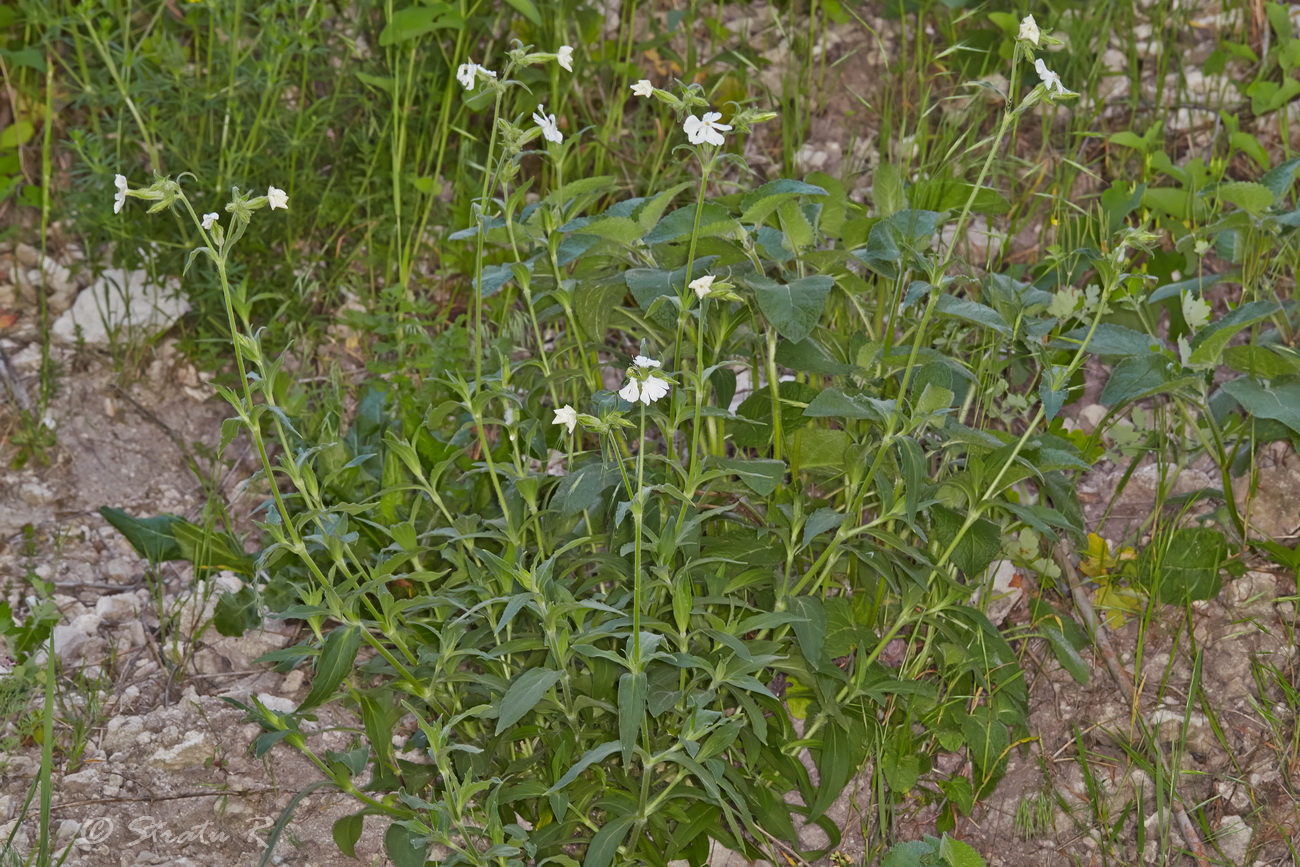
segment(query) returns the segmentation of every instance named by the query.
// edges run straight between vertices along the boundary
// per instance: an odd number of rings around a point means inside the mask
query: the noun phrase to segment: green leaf
[[[779,179],[764,184],[743,197],[740,204],[741,215],[739,220],[746,225],[755,225],[760,223],[777,210],[782,203],[801,195],[827,196],[828,192],[824,188],[795,180]]]
[[[1227,541],[1221,532],[1209,528],[1198,527],[1180,529],[1172,534],[1167,546],[1152,545],[1145,549],[1139,563],[1139,574],[1144,576],[1144,584],[1154,588],[1158,583],[1159,599],[1168,604],[1182,604],[1188,601],[1209,600],[1217,596],[1222,586],[1220,573],[1227,554]]]
[[[832,508],[825,507],[819,509],[808,517],[805,523],[804,528],[802,547],[806,548],[813,538],[829,530],[839,528],[846,516]]]
[[[507,3],[526,18],[533,24],[537,26],[541,26],[541,18],[535,5],[531,0],[506,0]]]
[[[765,497],[773,493],[783,480],[786,469],[785,461],[762,459],[734,458],[714,458],[711,463],[730,474],[738,476],[744,484],[756,493]]]
[[[1224,391],[1240,404],[1249,415],[1279,421],[1300,435],[1300,383],[1290,383],[1268,386],[1251,379],[1239,378],[1223,384]]]
[[[1055,623],[1050,621],[1046,621],[1038,625],[1040,630],[1052,649],[1058,661],[1067,672],[1081,685],[1085,685],[1089,682],[1090,674],[1090,669],[1079,653]]]
[[[930,867],[933,863],[933,849],[923,841],[909,841],[893,845],[880,861],[880,867]]]
[[[804,415],[811,418],[823,417],[853,419],[870,419],[883,423],[893,408],[893,402],[873,398],[865,393],[852,393],[842,388],[834,387],[825,389],[818,393],[803,411]]]
[[[1217,364],[1225,347],[1238,332],[1276,314],[1281,308],[1275,302],[1256,301],[1244,304],[1201,330],[1188,342],[1192,350],[1190,360],[1192,365],[1207,364]]]
[[[34,133],[34,125],[26,120],[18,120],[9,124],[0,134],[0,149],[10,150],[26,143]]]
[[[236,637],[241,636],[247,631],[261,625],[262,617],[258,604],[258,595],[252,586],[246,585],[236,592],[225,592],[218,598],[214,611],[213,624],[220,635]]]
[[[1237,206],[1255,215],[1260,214],[1275,203],[1276,197],[1269,188],[1259,183],[1240,181],[1222,183],[1214,190],[1221,200]]]
[[[921,757],[913,751],[900,755],[898,742],[892,740],[888,748],[884,752],[882,758],[882,768],[887,782],[894,793],[900,795],[911,791],[918,781],[922,772]]]
[[[775,356],[777,364],[795,371],[830,376],[845,375],[853,372],[854,366],[836,362],[813,340],[809,339],[800,342],[782,341],[778,343]]]
[[[901,174],[892,163],[882,162],[877,165],[873,175],[872,192],[872,200],[878,216],[887,217],[902,210],[907,204]]]
[[[968,746],[968,755],[972,762],[976,773],[976,795],[985,794],[1001,776],[1005,766],[1010,742],[1006,726],[996,718],[988,706],[976,706],[962,722],[961,729]]]
[[[1001,546],[1000,532],[997,525],[980,517],[974,521],[957,543],[950,560],[959,567],[966,576],[971,577],[981,575],[999,553]],[[939,541],[940,551],[946,551],[953,543],[965,520],[960,514],[946,507],[935,505],[931,510],[935,538]]]
[[[760,310],[781,336],[791,341],[798,342],[806,339],[818,323],[827,297],[834,282],[831,277],[824,275],[815,275],[795,280],[788,284],[780,284],[761,275],[755,274],[745,278],[754,292]]]
[[[592,765],[602,761],[621,749],[619,741],[610,741],[587,750],[545,794],[549,796],[561,790],[571,783],[588,768]]]
[[[395,867],[425,867],[427,850],[427,842],[420,842],[422,837],[402,824],[395,822],[388,827],[384,839],[385,851]]]
[[[609,867],[612,863],[619,847],[622,843],[628,830],[636,820],[636,815],[622,815],[607,820],[606,824],[594,835],[588,846],[583,862],[583,867]]]
[[[339,685],[351,671],[362,640],[361,627],[354,624],[336,627],[325,637],[310,691],[296,711],[300,712],[317,707],[333,697]]]
[[[1231,369],[1249,376],[1270,380],[1300,373],[1300,364],[1290,358],[1278,355],[1265,346],[1248,344],[1228,347],[1223,351],[1223,360]]]
[[[968,844],[945,834],[939,847],[939,854],[944,864],[950,867],[985,867],[986,862],[978,852]]]
[[[619,738],[624,766],[630,765],[633,752],[645,712],[648,688],[647,675],[643,670],[636,672],[626,672],[620,677],[618,689],[618,706]]]
[[[498,717],[495,734],[500,735],[504,730],[518,721],[535,707],[545,695],[563,676],[561,672],[543,668],[533,668],[524,672],[517,677],[500,700],[498,707]]]
[[[818,667],[822,664],[827,628],[827,616],[821,599],[810,596],[795,596],[788,599],[789,610],[801,618],[793,622],[792,627],[804,657],[811,666]]]
[[[801,471],[827,467],[840,470],[844,469],[844,456],[851,443],[851,439],[846,431],[822,428],[808,428],[799,431],[795,439],[795,458]]]
[[[153,563],[185,559],[184,554],[174,536],[175,525],[187,523],[177,516],[166,514],[150,518],[135,518],[123,511],[105,506],[100,508],[100,514],[123,535],[138,553]]]
[[[694,231],[696,215],[696,206],[692,204],[676,209],[661,220],[650,233],[643,238],[644,243],[651,245],[664,243],[690,237]],[[732,218],[728,209],[719,204],[710,202],[705,204],[700,214],[699,231],[698,237],[702,238],[726,235],[743,235],[743,230],[738,222]]]
[[[942,315],[961,319],[993,330],[1007,337],[1012,336],[1012,329],[1001,315],[991,307],[966,299],[960,299],[950,295],[941,295],[936,303],[936,312]]]
[[[1160,351],[1163,347],[1159,339],[1123,326],[1110,323],[1103,323],[1098,325],[1087,345],[1086,351],[1094,355],[1107,356],[1141,356]],[[1089,327],[1080,327],[1062,335],[1051,343],[1051,348],[1075,350],[1088,337]]]
[[[608,216],[593,220],[584,226],[575,230],[575,234],[585,234],[594,235],[629,247],[645,235],[646,231],[639,222],[628,217],[614,216]]]
[[[1099,398],[1100,404],[1112,406],[1143,398],[1161,390],[1172,381],[1173,377],[1169,370],[1170,360],[1161,353],[1123,358],[1115,367],[1107,381]]]
[[[177,521],[172,527],[173,535],[184,559],[202,570],[212,571],[229,570],[245,576],[253,576],[255,569],[253,558],[244,551],[238,541],[226,533],[215,532],[184,521]]]
[[[380,46],[386,47],[415,38],[438,29],[459,29],[464,26],[465,21],[448,2],[440,2],[429,5],[416,5],[395,12],[380,34],[379,39]]]
[[[355,847],[364,829],[364,813],[357,813],[339,818],[332,825],[332,836],[336,845],[343,854],[352,858],[356,858]]]

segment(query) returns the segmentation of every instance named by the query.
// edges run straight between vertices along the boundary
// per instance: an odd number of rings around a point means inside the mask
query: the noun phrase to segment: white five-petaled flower
[[[683,122],[683,128],[692,144],[708,143],[719,147],[725,143],[722,133],[732,129],[731,125],[718,123],[722,114],[718,112],[706,112],[702,119],[692,114]]]
[[[1059,75],[1048,68],[1041,57],[1035,60],[1035,68],[1046,89],[1048,96],[1060,96],[1075,95],[1072,91],[1065,88]]]
[[[556,56],[556,60],[559,65],[568,72],[572,72],[573,47],[566,45],[562,45],[559,49]]]
[[[471,61],[466,62],[458,67],[456,75],[458,80],[466,90],[473,90],[479,74],[496,79],[497,73],[487,69]]]
[[[115,174],[115,186],[117,190],[114,199],[114,214],[118,214],[124,206],[128,187],[128,182],[125,176],[121,174]]]
[[[570,405],[567,404],[555,410],[553,424],[566,426],[570,434],[574,433],[578,420],[578,415],[575,409]]]
[[[652,82],[647,79],[642,79],[630,87],[635,95],[641,97],[653,97],[654,89]]]
[[[218,213],[212,212],[204,215],[202,219],[202,227],[204,231],[211,231],[214,225],[219,221],[220,217]]]
[[[656,374],[652,374],[643,380],[639,380],[634,377],[629,379],[628,383],[618,392],[619,396],[630,403],[641,402],[647,406],[668,394],[670,390],[670,382]]]
[[[698,298],[702,299],[710,293],[712,284],[715,278],[713,275],[705,275],[693,281],[688,284],[689,288],[693,290]]]
[[[1040,32],[1033,15],[1031,14],[1021,20],[1018,38],[1029,42],[1036,46],[1039,44]]]
[[[539,126],[545,139],[550,142],[559,143],[563,141],[563,135],[559,130],[557,124],[557,117],[553,114],[547,116],[545,112],[545,106],[540,104],[539,109],[540,114],[535,112],[531,117]]]
[[[645,369],[661,368],[661,362],[642,355],[636,355],[633,360],[634,366]]]
[[[273,210],[279,208],[287,209],[288,203],[288,197],[286,192],[277,188],[270,186],[267,193],[268,206]]]

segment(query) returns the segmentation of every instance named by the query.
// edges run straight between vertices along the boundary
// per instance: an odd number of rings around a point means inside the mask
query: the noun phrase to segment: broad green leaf
[[[533,24],[540,27],[542,23],[541,18],[537,9],[532,0],[506,0],[507,3],[527,19]]]
[[[1267,346],[1247,344],[1227,347],[1223,353],[1223,360],[1231,369],[1249,376],[1270,380],[1300,373],[1300,362],[1272,351]]]
[[[0,149],[11,150],[27,142],[34,133],[34,125],[26,120],[18,120],[11,123],[0,132]]]
[[[872,185],[872,200],[878,216],[887,217],[900,211],[907,205],[902,176],[893,163],[881,162],[875,168]]]
[[[1039,625],[1040,631],[1051,647],[1058,661],[1067,672],[1081,685],[1086,685],[1090,677],[1090,670],[1087,664],[1057,626],[1051,622],[1044,622]]]
[[[1291,158],[1270,169],[1259,179],[1259,183],[1270,190],[1278,200],[1284,199],[1289,193],[1294,183],[1295,175],[1300,166],[1300,158]]]
[[[778,365],[800,372],[829,376],[845,375],[853,372],[854,366],[834,361],[812,338],[798,342],[785,340],[778,342],[776,353],[776,361]]]
[[[1220,531],[1204,527],[1178,529],[1170,538],[1167,546],[1152,545],[1143,550],[1139,563],[1139,573],[1148,587],[1158,590],[1160,600],[1168,604],[1183,604],[1188,601],[1209,600],[1217,596],[1222,586],[1220,572],[1227,555],[1227,541]]]
[[[645,712],[648,688],[647,675],[643,670],[638,672],[626,672],[620,676],[618,691],[618,707],[619,737],[623,762],[626,767],[630,764]]]
[[[1258,215],[1275,203],[1276,197],[1269,188],[1254,182],[1237,181],[1223,183],[1216,188],[1215,192],[1220,199],[1243,209],[1254,215]]]
[[[676,209],[663,218],[643,240],[648,245],[660,244],[686,238],[692,235],[695,227],[696,213],[696,206],[692,204]],[[738,236],[744,232],[739,223],[731,217],[728,209],[716,203],[709,202],[705,204],[700,214],[698,238],[713,237],[727,235]]]
[[[781,284],[761,275],[754,274],[745,279],[753,290],[760,310],[781,336],[791,341],[798,342],[806,339],[818,323],[827,297],[833,285],[833,279],[824,275],[815,275],[795,280],[788,284]]]
[[[779,223],[787,241],[787,245],[791,251],[799,251],[811,246],[816,240],[815,230],[807,217],[796,201],[790,200],[782,203],[778,209]]]
[[[135,518],[123,511],[105,506],[100,508],[101,515],[125,537],[139,554],[153,563],[185,559],[184,554],[174,535],[174,530],[177,525],[186,523],[181,518],[167,514],[149,518]]]
[[[520,674],[506,691],[499,703],[497,724],[494,733],[499,735],[507,728],[517,722],[537,705],[545,695],[563,676],[561,672],[544,668],[532,668]]]
[[[824,507],[809,515],[804,525],[804,529],[802,546],[806,548],[812,539],[832,529],[837,529],[843,522],[846,516],[832,508]]]
[[[317,707],[333,697],[338,687],[352,670],[362,639],[360,626],[351,624],[336,627],[325,637],[321,653],[318,657],[310,691],[296,711],[301,712]]]
[[[395,867],[425,867],[427,850],[427,842],[421,842],[421,836],[400,823],[395,822],[389,825],[384,838],[385,851]]]
[[[588,846],[583,862],[583,867],[610,867],[620,846],[624,839],[628,830],[636,820],[636,815],[623,815],[607,819],[606,823],[593,837]]]
[[[1225,347],[1238,332],[1276,314],[1281,308],[1274,302],[1255,301],[1245,304],[1209,325],[1196,334],[1190,341],[1192,351],[1190,359],[1192,365],[1207,364],[1217,364]]]
[[[853,419],[872,419],[883,423],[893,408],[893,402],[870,397],[865,393],[851,393],[846,389],[835,387],[821,390],[802,413],[811,418],[823,417]]]
[[[609,741],[586,751],[546,793],[548,795],[556,793],[567,786],[588,768],[592,765],[602,761],[620,750],[620,743],[616,741]],[[674,670],[673,677],[677,676]]]
[[[1169,367],[1171,363],[1165,355],[1158,353],[1124,358],[1116,366],[1107,380],[1099,399],[1100,404],[1114,406],[1145,397],[1161,390],[1174,379]]]
[[[1123,326],[1110,323],[1101,323],[1088,341],[1086,351],[1092,354],[1102,356],[1144,356],[1163,348],[1159,339]],[[1090,328],[1081,327],[1065,333],[1051,343],[1052,348],[1075,350],[1088,337]]]
[[[380,46],[386,47],[418,37],[438,29],[458,29],[464,26],[465,21],[449,3],[437,2],[430,5],[415,5],[396,11],[381,32],[379,38]]]
[[[961,319],[991,329],[1007,337],[1012,336],[1012,329],[1001,315],[991,307],[966,299],[960,299],[950,295],[941,295],[936,304],[936,312],[942,315]]]
[[[1185,292],[1200,296],[1207,289],[1222,282],[1236,279],[1241,275],[1237,271],[1227,271],[1222,273],[1206,275],[1163,285],[1154,290],[1147,299],[1147,303],[1152,304],[1162,301],[1168,298],[1180,296]]]
[[[253,587],[246,585],[236,592],[224,592],[218,599],[214,610],[213,624],[220,635],[236,637],[241,636],[247,631],[261,625],[262,617],[258,604],[258,596]]]
[[[789,610],[799,616],[792,626],[804,657],[810,666],[819,667],[822,663],[827,627],[827,616],[820,598],[809,596],[794,596],[787,600]]]
[[[172,532],[184,560],[194,564],[198,569],[210,571],[227,570],[246,576],[252,576],[255,570],[253,558],[246,553],[235,539],[228,534],[209,530],[183,521],[179,521],[172,525]]]
[[[339,818],[332,825],[332,836],[335,844],[346,857],[356,858],[355,847],[364,828],[364,813],[358,813]]]
[[[626,246],[630,246],[646,234],[645,229],[636,221],[628,217],[608,216],[593,220],[581,228],[576,230],[576,233],[594,235]]]
[[[1300,435],[1300,383],[1291,382],[1266,386],[1259,382],[1244,377],[1224,383],[1223,388],[1249,415],[1279,421]]]
[[[996,718],[988,706],[976,706],[962,722],[961,728],[968,747],[968,755],[974,765],[976,774],[976,794],[986,794],[1002,775],[1007,758],[1006,754],[1010,744],[1006,726]]]
[[[731,458],[714,458],[712,463],[729,474],[738,476],[744,484],[756,493],[765,497],[773,493],[783,480],[786,469],[785,461],[765,459]]]
[[[799,431],[795,438],[795,457],[801,471],[828,467],[839,470],[844,469],[844,456],[851,443],[851,439],[846,431],[836,429],[816,428],[806,428]]]
[[[882,767],[886,780],[894,794],[901,795],[911,791],[918,781],[922,772],[921,756],[914,752],[900,754],[897,742],[891,742],[889,747],[884,751],[882,758]]]
[[[880,867],[930,867],[933,863],[934,856],[933,849],[923,841],[907,841],[893,846],[883,857],[880,863]]]
[[[998,526],[983,518],[975,520],[956,544],[950,559],[967,576],[981,575],[1001,550],[1001,539]],[[960,514],[946,507],[937,505],[931,508],[935,537],[939,543],[941,552],[946,551],[953,543],[965,520]]]
[[[795,180],[779,179],[764,184],[743,197],[740,204],[741,215],[740,220],[746,225],[755,225],[762,222],[784,202],[801,195],[827,196],[828,192],[824,188]]]
[[[978,852],[968,844],[945,834],[939,847],[939,855],[946,867],[985,867],[986,862]]]
[[[750,395],[737,407],[736,416],[755,422],[730,425],[733,441],[739,446],[750,448],[763,448],[770,444],[773,436],[772,415],[772,398],[770,389],[766,385]],[[778,384],[782,430],[784,435],[788,435],[808,424],[811,420],[805,414],[806,407],[818,394],[815,388],[804,383],[785,381]]]

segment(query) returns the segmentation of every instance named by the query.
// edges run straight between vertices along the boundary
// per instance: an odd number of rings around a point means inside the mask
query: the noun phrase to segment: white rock
[[[50,488],[38,481],[28,481],[21,485],[19,491],[19,497],[26,505],[37,507],[47,505],[56,500],[56,494]]]
[[[258,700],[267,708],[272,711],[278,713],[290,713],[297,709],[297,701],[268,693],[259,693],[257,696]]]
[[[66,663],[75,661],[80,657],[82,648],[86,643],[89,637],[83,630],[71,625],[55,625],[53,632],[53,640],[55,653]]]
[[[96,613],[85,613],[74,618],[70,625],[74,628],[78,629],[88,636],[96,635],[102,620]]]
[[[172,280],[161,286],[155,283],[142,271],[126,271],[114,269],[108,271],[78,295],[70,310],[59,316],[51,328],[53,336],[67,342],[76,342],[78,327],[86,344],[102,346],[142,336],[150,336],[166,330],[191,308],[190,302],[179,294],[179,284]]]
[[[215,754],[215,746],[204,732],[192,731],[186,734],[183,740],[172,746],[159,749],[147,760],[152,764],[175,770],[199,766]]]
[[[116,624],[125,622],[135,617],[139,609],[139,603],[134,593],[125,593],[99,597],[96,603],[96,613],[104,622]]]
[[[1245,864],[1252,836],[1252,830],[1242,817],[1229,814],[1221,817],[1217,823],[1217,833],[1214,839],[1229,864]]]

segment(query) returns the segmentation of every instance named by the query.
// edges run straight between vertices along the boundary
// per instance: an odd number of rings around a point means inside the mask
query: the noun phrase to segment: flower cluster
[[[467,90],[473,91],[479,76],[492,79],[497,79],[497,73],[482,66],[470,60],[458,67],[456,75],[458,82]]]

